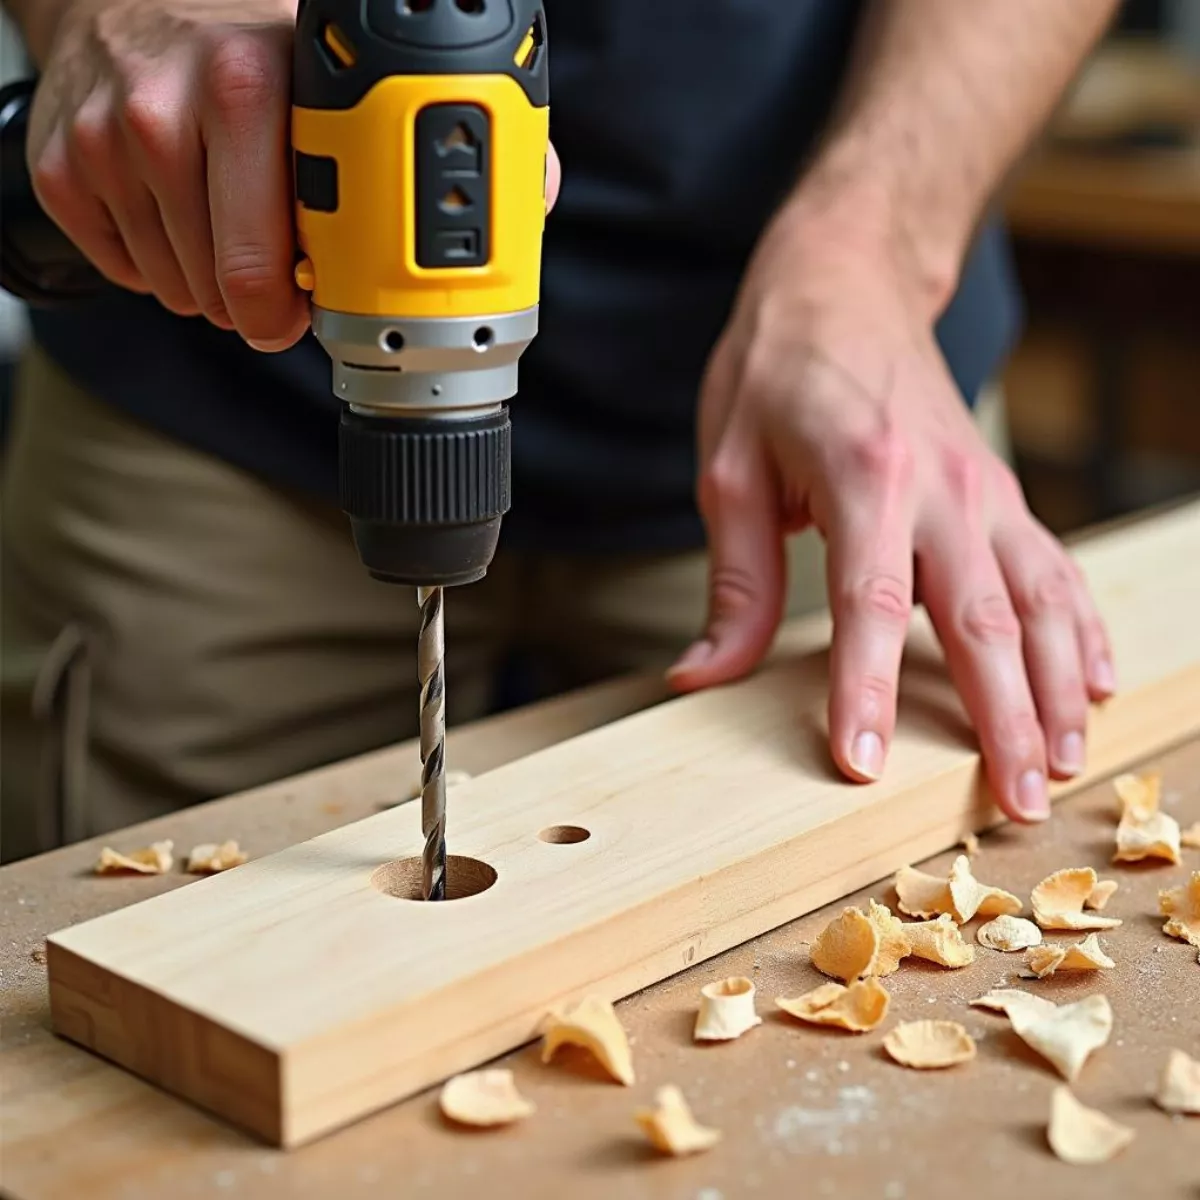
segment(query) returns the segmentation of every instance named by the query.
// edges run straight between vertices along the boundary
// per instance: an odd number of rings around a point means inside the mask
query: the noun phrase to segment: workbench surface
[[[807,944],[844,903],[895,902],[886,881],[645,991],[617,1006],[632,1041],[639,1082],[628,1090],[561,1066],[542,1067],[535,1046],[507,1056],[520,1088],[539,1108],[533,1118],[508,1130],[476,1134],[445,1128],[430,1092],[293,1152],[272,1150],[49,1033],[45,970],[34,955],[50,932],[188,881],[190,877],[98,878],[89,873],[103,842],[129,848],[169,836],[184,855],[193,843],[235,837],[256,857],[375,811],[405,777],[409,746],[364,759],[356,771],[317,773],[301,789],[284,784],[196,808],[107,839],[94,840],[0,870],[0,974],[5,1002],[0,1081],[3,1092],[2,1184],[14,1200],[114,1200],[118,1197],[338,1197],[363,1196],[684,1197],[701,1200],[747,1196],[962,1197],[1197,1197],[1200,1193],[1200,1120],[1166,1116],[1149,1101],[1169,1048],[1200,1054],[1200,970],[1194,950],[1161,934],[1156,891],[1182,882],[1200,865],[1200,851],[1185,851],[1185,866],[1110,867],[1115,801],[1108,782],[1060,803],[1049,826],[1003,827],[983,837],[974,869],[981,879],[1027,897],[1034,883],[1061,866],[1093,865],[1122,884],[1110,907],[1126,924],[1102,938],[1118,968],[1099,975],[1018,984],[1061,1001],[1103,990],[1114,1004],[1113,1040],[1087,1064],[1076,1094],[1138,1131],[1134,1145],[1112,1164],[1071,1168],[1050,1156],[1043,1131],[1056,1074],[1011,1033],[1004,1018],[968,1007],[965,1002],[1017,976],[1021,957],[980,949],[975,964],[955,973],[911,960],[886,981],[893,1005],[882,1031],[859,1036],[795,1025],[773,1011],[776,995],[797,995],[823,980],[807,962]],[[644,679],[451,733],[455,763],[476,772],[661,697],[661,685]],[[693,1159],[662,1160],[648,1150],[631,1120],[632,1110],[668,1081],[682,1086],[699,1119],[724,1130],[715,1150]],[[980,1042],[977,1061],[946,1072],[916,1073],[893,1064],[881,1051],[882,1033],[900,1019],[959,1019]],[[763,1024],[735,1043],[699,1048],[690,1035],[700,985],[727,974],[746,974],[757,982]],[[1192,742],[1158,758],[1167,808],[1185,825],[1200,818],[1200,745]],[[949,868],[950,853],[930,861],[935,872]]]

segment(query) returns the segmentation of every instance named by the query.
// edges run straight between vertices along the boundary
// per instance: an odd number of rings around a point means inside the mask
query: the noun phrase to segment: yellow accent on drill
[[[536,44],[534,27],[531,26],[527,32],[514,57],[514,64],[519,68],[524,68],[528,66]]]
[[[358,59],[353,46],[347,41],[341,31],[334,24],[325,24],[323,32],[323,39],[326,45],[343,66],[352,67]]]
[[[348,110],[292,109],[292,143],[297,151],[338,161],[338,209],[330,214],[296,206],[300,245],[311,264],[314,303],[325,309],[363,315],[402,317],[435,317],[493,315],[522,310],[537,305],[545,208],[544,166],[548,142],[548,107],[534,107],[515,80],[505,75],[392,76],[377,83],[356,107]],[[490,114],[490,261],[484,266],[423,268],[416,263],[414,122],[418,111],[427,105],[448,102],[479,104]]]

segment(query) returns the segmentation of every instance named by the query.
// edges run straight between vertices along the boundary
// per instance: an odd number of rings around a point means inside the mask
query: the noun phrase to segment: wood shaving
[[[1073,1165],[1093,1165],[1109,1161],[1127,1147],[1134,1140],[1135,1130],[1119,1125],[1102,1113],[1082,1105],[1065,1085],[1059,1085],[1053,1092],[1047,1136],[1050,1147],[1060,1160]]]
[[[1042,932],[1032,921],[1019,917],[1006,915],[995,918],[981,926],[976,933],[976,940],[982,945],[990,949],[1007,952],[1019,951],[1038,946],[1042,943]]]
[[[994,989],[994,990],[970,1002],[971,1006],[984,1008],[1000,1012],[1011,1018],[1013,1010],[1020,1009],[1032,1015],[1047,1015],[1057,1011],[1057,1004],[1045,998],[1019,989]]]
[[[173,865],[173,842],[168,839],[134,851],[127,855],[120,853],[107,846],[102,848],[100,857],[94,868],[95,875],[126,873],[130,872],[147,875],[158,875],[167,873]]]
[[[1144,821],[1159,811],[1161,792],[1161,772],[1150,772],[1140,775],[1122,774],[1112,781],[1121,806],[1120,820]]]
[[[1161,1076],[1155,1102],[1166,1111],[1173,1113],[1190,1114],[1200,1114],[1200,1063],[1178,1049],[1172,1049]]]
[[[894,879],[901,912],[911,916],[928,919],[943,914],[952,916],[957,923],[962,924],[978,914],[986,916],[1015,915],[1023,909],[1019,898],[999,888],[983,884],[972,876],[969,858],[960,854],[953,863],[948,879],[944,881],[910,867],[901,868]]]
[[[1123,924],[1119,918],[1105,917],[1091,912],[1085,913],[1084,906],[1096,893],[1098,885],[1096,873],[1091,867],[1059,870],[1041,881],[1032,891],[1031,900],[1035,920],[1045,930],[1063,929],[1084,931],[1115,928]]]
[[[47,961],[47,955],[44,947],[37,947],[30,951],[30,956],[32,960],[40,965],[45,965]]]
[[[709,983],[701,989],[701,998],[693,1035],[695,1041],[731,1041],[762,1022],[755,1010],[755,985],[747,977],[735,976]]]
[[[658,1088],[655,1097],[655,1107],[635,1110],[634,1117],[653,1146],[662,1153],[677,1156],[702,1152],[716,1145],[722,1139],[720,1131],[700,1125],[693,1116],[679,1088],[673,1084]]]
[[[953,901],[947,881],[907,866],[900,869],[895,876],[894,885],[897,893],[899,910],[909,916],[925,919],[953,912]]]
[[[948,914],[944,914],[935,920],[906,924],[905,929],[911,948],[912,955],[948,968],[960,968],[971,964],[975,957],[975,949],[964,941],[961,931]]]
[[[967,1062],[976,1056],[976,1044],[962,1025],[956,1022],[935,1020],[920,1020],[902,1024],[893,1029],[883,1041],[884,1050],[898,1063],[916,1069],[940,1069]]]
[[[456,1076],[446,1082],[440,1093],[440,1108],[445,1118],[460,1124],[479,1127],[493,1127],[508,1124],[531,1115],[536,1111],[534,1104],[520,1095],[516,1088],[511,1070],[496,1068],[476,1071]]]
[[[977,914],[984,916],[1017,915],[1023,908],[1020,898],[997,887],[986,885],[975,879],[967,856],[961,855],[955,859],[951,869],[948,884],[955,910],[953,914],[961,925]]]
[[[880,944],[879,929],[859,908],[847,907],[821,932],[811,948],[811,962],[820,972],[848,983],[874,971]]]
[[[827,983],[804,995],[794,998],[776,998],[776,1005],[787,1014],[799,1020],[814,1024],[833,1026],[857,1033],[870,1031],[878,1026],[886,1017],[890,1002],[890,995],[876,977],[870,977],[854,983],[847,987],[837,983]]]
[[[907,935],[905,923],[895,916],[887,906],[878,903],[872,899],[869,905],[868,918],[875,927],[878,935],[878,944],[871,974],[882,976],[890,975],[898,969],[901,961],[911,953],[911,946]]]
[[[1163,890],[1158,893],[1159,910],[1169,919],[1163,924],[1163,932],[1169,936],[1181,939],[1195,947],[1200,948],[1200,870],[1192,873],[1190,882],[1175,889]]]
[[[1115,962],[1104,953],[1096,934],[1092,933],[1080,942],[1069,946],[1053,945],[1042,945],[1027,949],[1025,956],[1026,967],[1038,978],[1046,978],[1061,970],[1083,971],[1115,968]]]
[[[1158,858],[1177,865],[1181,862],[1181,834],[1178,822],[1166,813],[1158,812],[1143,820],[1123,819],[1116,831],[1116,849],[1113,856],[1113,862],[1136,862],[1151,858]]]
[[[1112,1009],[1106,996],[1096,994],[1074,1003],[1055,1008],[1053,1012],[1044,1012],[1023,1003],[1008,1006],[1006,1012],[1015,1033],[1032,1048],[1044,1057],[1071,1083],[1077,1079],[1088,1056],[1107,1043],[1112,1031]]]
[[[618,1083],[628,1086],[636,1081],[628,1039],[610,1002],[598,996],[588,995],[572,1010],[550,1013],[545,1024],[541,1060],[547,1064],[562,1045],[575,1045],[588,1050]]]
[[[216,873],[244,864],[249,858],[239,847],[237,841],[229,840],[219,844],[201,844],[192,849],[188,859],[187,872],[196,874]]]
[[[1087,908],[1099,911],[1105,908],[1109,900],[1115,894],[1119,887],[1118,881],[1112,880],[1098,880],[1091,892],[1085,900],[1083,905]]]
[[[973,858],[978,855],[980,847],[979,839],[976,833],[970,832],[963,838],[961,843],[968,858]]]
[[[1200,821],[1197,821],[1187,829],[1182,831],[1181,836],[1181,845],[1185,847],[1200,849]]]

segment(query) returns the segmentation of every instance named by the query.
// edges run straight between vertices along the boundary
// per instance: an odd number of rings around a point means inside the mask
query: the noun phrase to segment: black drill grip
[[[35,83],[27,80],[11,83],[0,90],[0,287],[34,307],[57,307],[88,299],[112,286],[43,211],[35,195],[27,163],[28,119]]]

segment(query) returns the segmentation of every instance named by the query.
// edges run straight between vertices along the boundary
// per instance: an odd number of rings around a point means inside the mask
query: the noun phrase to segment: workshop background
[[[1042,139],[1015,174],[1004,197],[1026,304],[1026,329],[1006,372],[1008,442],[1032,509],[1059,535],[1200,489],[1200,0],[1130,0]],[[27,333],[21,305],[0,291],[0,430],[7,428],[14,365]],[[5,82],[28,71],[17,39],[0,15],[0,76]]]

